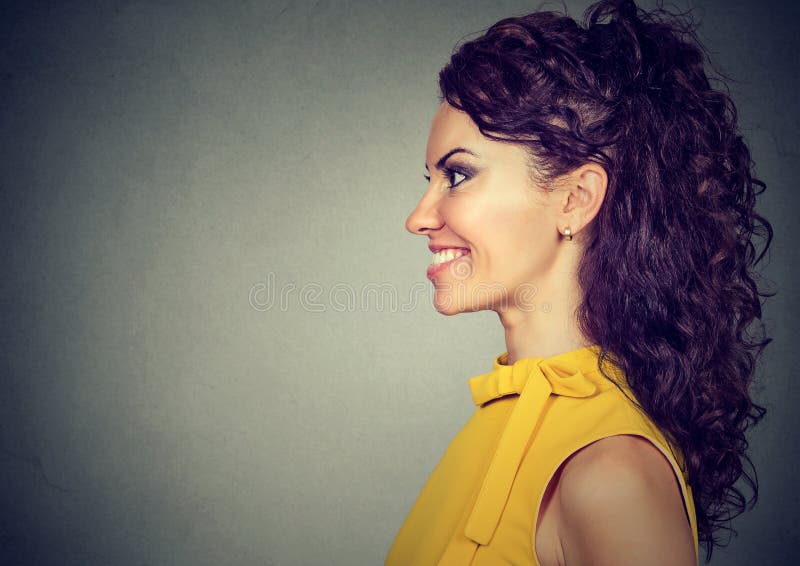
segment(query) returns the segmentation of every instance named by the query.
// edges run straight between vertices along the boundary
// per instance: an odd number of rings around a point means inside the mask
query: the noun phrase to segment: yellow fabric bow
[[[538,357],[521,359],[512,365],[503,365],[507,358],[507,353],[496,358],[493,371],[470,379],[469,384],[474,402],[480,406],[495,399],[512,394],[520,395],[506,425],[466,525],[465,534],[468,538],[481,545],[486,545],[491,540],[509,496],[513,481],[520,465],[530,438],[537,425],[546,402],[551,394],[579,397],[589,397],[597,391],[597,385],[587,378],[578,367],[560,360]]]

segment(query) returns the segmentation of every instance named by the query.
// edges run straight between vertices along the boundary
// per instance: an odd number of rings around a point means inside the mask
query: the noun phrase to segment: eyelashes
[[[442,169],[443,175],[448,182],[447,188],[451,190],[456,188],[464,182],[472,177],[472,173],[456,167],[446,167]],[[427,182],[430,182],[430,175],[424,174],[423,176]]]

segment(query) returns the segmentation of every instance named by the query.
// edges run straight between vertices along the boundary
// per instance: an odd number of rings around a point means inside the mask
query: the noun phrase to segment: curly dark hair
[[[755,210],[755,198],[767,188],[755,175],[749,150],[738,130],[736,110],[722,74],[712,80],[721,88],[713,88],[704,66],[713,66],[688,14],[672,14],[661,7],[646,12],[629,0],[603,0],[588,7],[581,24],[565,14],[544,11],[499,21],[478,37],[459,46],[439,75],[441,100],[468,114],[487,138],[523,144],[531,154],[532,176],[547,189],[558,177],[591,160],[605,167],[609,180],[605,201],[594,220],[575,237],[584,248],[577,279],[584,295],[576,315],[583,335],[601,347],[600,364],[609,359],[622,369],[639,406],[681,451],[695,499],[699,538],[710,561],[720,528],[732,532],[731,520],[757,501],[759,481],[747,451],[746,430],[763,418],[766,409],[753,401],[749,392],[758,359],[769,342],[763,323],[760,298],[775,295],[758,290],[759,275],[753,268],[766,254],[773,236],[771,224]],[[753,493],[749,500],[734,484],[742,478]],[[756,256],[755,236],[766,240],[762,252]],[[757,318],[760,332],[750,333]]]

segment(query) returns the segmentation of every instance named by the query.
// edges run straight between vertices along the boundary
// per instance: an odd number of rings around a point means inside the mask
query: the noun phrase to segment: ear
[[[563,234],[566,227],[570,228],[571,234],[575,235],[591,222],[598,213],[605,198],[608,182],[608,177],[604,168],[599,164],[592,162],[588,162],[563,176],[559,181],[558,219],[558,230]]]

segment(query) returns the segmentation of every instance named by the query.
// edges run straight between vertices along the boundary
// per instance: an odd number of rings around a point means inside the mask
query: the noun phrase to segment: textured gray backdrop
[[[419,489],[454,434],[473,410],[466,379],[489,369],[493,356],[503,351],[502,329],[492,313],[444,318],[433,311],[425,270],[429,257],[424,241],[404,232],[403,222],[423,190],[424,143],[436,102],[436,74],[458,40],[505,16],[532,11],[534,2],[194,2],[98,1],[4,3],[0,14],[2,103],[0,107],[0,270],[0,558],[5,564],[80,565],[379,565]],[[769,408],[768,419],[750,436],[763,494],[755,510],[736,522],[741,535],[714,557],[713,565],[788,564],[798,545],[798,400],[793,371],[800,361],[791,337],[799,334],[793,269],[799,257],[792,233],[798,198],[798,8],[774,2],[694,1],[704,37],[722,69],[739,81],[732,88],[759,172],[770,186],[760,206],[774,223],[776,239],[767,273],[780,292],[766,307],[767,328],[776,339],[767,351],[758,398]],[[571,13],[579,15],[588,2],[567,2]]]

